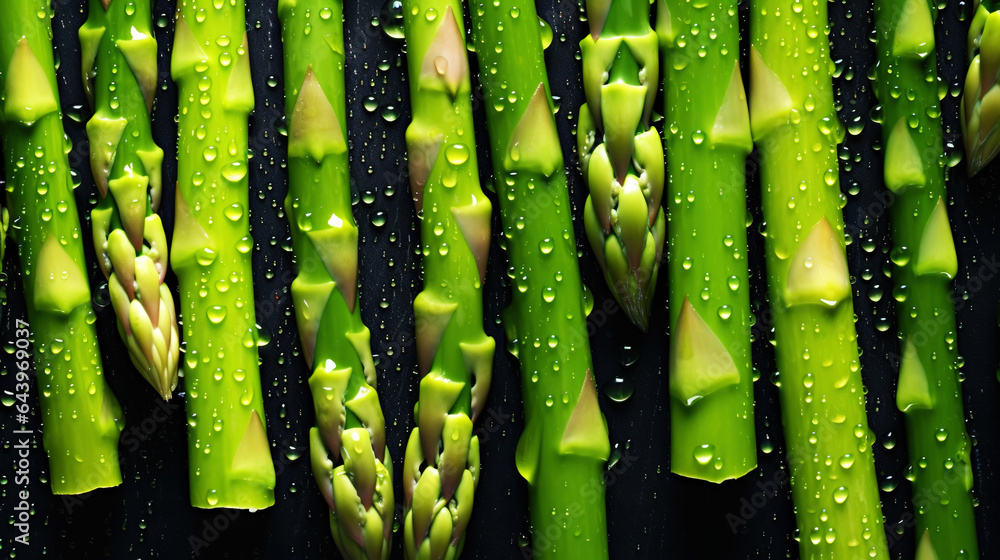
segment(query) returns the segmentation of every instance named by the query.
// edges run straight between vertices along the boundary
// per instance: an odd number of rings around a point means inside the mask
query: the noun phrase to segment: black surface
[[[257,108],[251,118],[251,212],[258,321],[271,341],[260,349],[268,428],[278,477],[275,507],[254,513],[188,507],[185,420],[181,398],[164,405],[129,365],[98,268],[90,266],[107,375],[127,414],[121,450],[124,485],[78,497],[53,498],[49,492],[43,450],[35,437],[29,486],[33,507],[29,546],[14,543],[13,510],[20,487],[14,482],[14,408],[0,405],[0,555],[16,558],[337,558],[328,530],[326,506],[316,490],[305,454],[313,416],[288,293],[292,275],[289,233],[281,208],[286,191],[280,34],[273,0],[249,2],[247,16]],[[755,325],[754,363],[762,378],[755,385],[760,467],[744,479],[714,486],[669,474],[668,398],[665,379],[665,273],[648,337],[639,336],[613,304],[588,247],[581,245],[583,274],[596,299],[590,319],[597,381],[604,389],[620,376],[636,387],[626,402],[613,402],[601,391],[616,460],[608,475],[607,501],[611,558],[794,558],[798,556],[777,399],[765,292],[759,194],[752,155],[749,198],[753,219],[750,254]],[[412,301],[420,286],[416,223],[406,177],[404,134],[409,112],[403,45],[375,26],[381,2],[366,0],[347,7],[349,129],[352,146],[352,180],[359,196],[355,211],[361,228],[362,307],[379,365],[379,389],[388,422],[388,438],[398,475],[416,394]],[[894,404],[896,337],[891,288],[887,215],[877,195],[881,188],[880,129],[869,117],[876,103],[867,73],[874,62],[870,5],[842,0],[829,5],[841,119],[861,132],[847,135],[842,151],[842,187],[848,194],[844,216],[853,241],[848,248],[871,425],[879,440],[875,451],[892,558],[912,558],[914,542],[902,418]],[[974,448],[978,524],[983,558],[990,558],[1000,536],[991,528],[999,522],[1000,484],[993,475],[1000,449],[990,444],[997,427],[997,219],[997,164],[970,182],[962,165],[951,169],[950,210],[961,263],[956,294],[965,380],[963,387]],[[514,449],[522,427],[517,364],[507,352],[497,352],[493,390],[480,429],[483,470],[464,555],[468,560],[529,557],[526,489],[513,464]],[[540,0],[538,9],[554,28],[556,40],[547,53],[553,93],[562,99],[557,120],[570,170],[571,196],[579,210],[586,192],[575,166],[572,115],[582,101],[576,44],[586,32],[576,0]],[[76,31],[85,19],[84,0],[56,0],[55,36],[60,61],[60,87],[73,149],[69,159],[83,185],[76,191],[81,210],[91,208],[96,196],[87,161]],[[955,1],[942,10],[938,32],[939,66],[949,93],[943,102],[947,141],[959,150],[958,93],[965,66],[964,28],[971,6]],[[157,140],[167,153],[174,153],[176,92],[168,76],[173,1],[155,0],[162,84],[155,110]],[[14,389],[14,320],[26,317],[14,250],[7,260],[7,308],[3,315],[0,390],[6,398]],[[503,349],[499,315],[506,298],[504,254],[493,244],[487,286],[487,329]],[[36,386],[32,385],[30,429],[40,432]],[[489,181],[487,143],[479,140],[482,178]],[[167,188],[163,212],[170,235],[173,189]],[[173,185],[177,167],[167,158],[164,184]],[[403,558],[398,532],[392,558]],[[379,104],[373,112],[362,106],[369,96]]]

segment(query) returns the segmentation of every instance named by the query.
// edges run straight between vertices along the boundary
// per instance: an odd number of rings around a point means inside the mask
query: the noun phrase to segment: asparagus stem
[[[310,432],[312,462],[317,482],[330,508],[330,528],[342,555],[353,560],[387,559],[390,553],[394,511],[391,462],[386,444],[385,422],[375,389],[376,375],[370,344],[370,330],[362,323],[358,292],[358,230],[352,212],[346,121],[345,56],[342,0],[279,0],[285,67],[286,111],[289,127],[289,194],[284,204],[289,218],[298,273],[291,286],[298,326],[307,363],[313,372],[309,380],[318,424]]]
[[[248,117],[254,102],[251,80],[243,1],[179,0],[171,67],[178,88],[179,108],[178,180],[175,209],[176,223],[171,263],[178,277],[186,349],[185,366],[189,428],[190,500],[195,507],[265,508],[274,503],[275,474],[266,433],[258,359],[250,254],[254,243],[249,234],[247,173]]]
[[[969,176],[974,175],[987,166],[1000,151],[1000,79],[1000,6],[996,0],[977,0],[968,35],[968,54],[970,62],[960,106],[960,119],[964,139]]]
[[[606,425],[597,400],[583,300],[583,291],[562,154],[554,121],[537,15],[533,0],[479,0],[470,5],[483,88],[498,195],[510,264],[509,275],[518,288],[512,291],[512,302],[503,317],[511,351],[520,359],[526,424],[515,455],[518,470],[528,483],[532,531],[537,537],[532,547],[535,559],[607,559],[608,555],[603,472],[610,450]]]
[[[751,127],[760,152],[770,300],[774,318],[775,342],[782,408],[802,558],[886,558],[888,554],[872,453],[874,437],[868,427],[854,318],[851,285],[846,261],[843,215],[844,195],[839,191],[837,145],[844,135],[834,107],[826,1],[788,4],[774,0],[754,0],[750,13]]]
[[[484,406],[491,378],[495,341],[483,332],[482,292],[490,241],[491,205],[480,188],[471,102],[471,87],[462,20],[462,4],[457,0],[404,0],[403,9],[413,119],[406,132],[411,187],[421,224],[424,288],[414,302],[418,362],[421,378],[416,416],[417,424],[407,444],[403,476],[405,515],[403,529],[406,554],[410,558],[454,558],[460,554],[479,476],[479,439],[472,435],[474,421]]]
[[[658,31],[665,48],[665,107],[669,189],[668,203],[671,322],[670,377],[671,409],[671,472],[713,482],[739,477],[757,467],[750,334],[749,276],[747,259],[745,159],[752,147],[749,116],[739,64],[739,33],[736,1],[714,0],[707,4],[693,0],[662,0],[658,6]]]
[[[659,67],[657,37],[649,22],[649,0],[589,0],[587,6],[591,34],[580,42],[583,62],[583,82],[587,102],[580,108],[577,138],[581,169],[590,190],[584,211],[585,230],[609,287],[634,324],[646,331],[655,288],[665,233],[665,218],[660,204],[664,179],[662,142],[656,130],[649,124],[658,84]]]
[[[162,221],[156,213],[162,194],[161,166],[164,152],[152,140],[151,110],[157,82],[157,44],[152,32],[151,1],[91,0],[89,18],[79,31],[85,88],[96,110],[87,127],[90,142],[92,171],[100,193],[98,205],[92,212],[93,236],[99,263],[108,281],[111,302],[117,314],[119,331],[127,345],[132,363],[163,398],[168,400],[177,383],[179,340],[173,296],[164,282],[168,265],[168,249]]]
[[[78,494],[121,483],[117,446],[123,424],[122,411],[103,375],[79,221],[66,149],[69,141],[64,133],[55,73],[50,27],[51,9],[48,0],[10,0],[4,3],[4,13],[0,20],[0,89],[3,93],[3,109],[0,113],[6,157],[8,203],[12,220],[11,235],[19,249],[30,329],[34,335],[34,350],[43,425],[43,443],[49,457],[49,474],[53,494]]]
[[[878,51],[877,90],[882,107],[885,154],[884,179],[894,198],[892,213],[897,310],[902,353],[896,403],[906,416],[918,540],[917,558],[979,558],[972,498],[971,444],[965,426],[957,368],[956,323],[951,284],[957,272],[957,257],[947,213],[943,144],[935,50],[934,23],[937,8],[927,0],[876,0],[875,9]]]

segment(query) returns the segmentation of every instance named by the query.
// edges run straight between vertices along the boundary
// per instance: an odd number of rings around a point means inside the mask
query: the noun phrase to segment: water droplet
[[[696,461],[701,465],[708,465],[714,457],[715,447],[711,444],[705,444],[695,448],[693,455]]]
[[[217,324],[223,321],[227,314],[227,308],[224,306],[213,306],[208,309],[206,313],[209,319],[212,323]]]
[[[615,402],[623,402],[629,399],[634,392],[634,384],[631,379],[627,377],[616,376],[605,384],[604,391],[608,398]]]
[[[848,488],[841,486],[834,490],[833,495],[835,502],[839,504],[843,504],[847,500],[849,493]]]
[[[446,147],[445,154],[446,158],[451,164],[456,166],[464,164],[469,159],[469,149],[463,144],[453,144]]]

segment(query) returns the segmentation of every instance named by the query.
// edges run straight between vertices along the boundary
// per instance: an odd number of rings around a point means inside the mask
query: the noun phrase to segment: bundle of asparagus
[[[157,84],[157,44],[152,32],[151,0],[91,0],[89,18],[79,31],[85,90],[95,109],[93,118],[86,124],[90,145],[92,171],[100,193],[98,205],[91,213],[93,237],[100,266],[106,277],[113,307],[118,317],[118,330],[127,345],[132,362],[144,377],[164,399],[168,400],[177,383],[179,351],[176,312],[171,291],[164,282],[168,264],[168,249],[162,221],[156,213],[162,194],[161,166],[164,152],[153,142],[150,117]]]
[[[249,233],[249,192],[247,178],[248,116],[254,105],[243,1],[179,0],[171,67],[171,72],[178,85],[179,110],[178,177],[175,207],[175,225],[171,263],[178,277],[186,349],[185,370],[189,432],[190,500],[195,507],[266,508],[274,503],[275,474],[265,427],[259,366],[250,256],[253,243]]]
[[[3,5],[4,14],[0,19],[0,89],[3,93],[3,106],[0,112],[6,158],[8,204],[13,224],[10,234],[18,246],[30,329],[34,336],[35,361],[43,419],[43,443],[49,457],[49,476],[53,494],[77,494],[122,483],[116,446],[123,426],[122,412],[103,375],[79,221],[67,155],[68,140],[63,130],[51,40],[51,9],[48,0],[10,0]]]
[[[343,5],[340,0],[280,0],[279,9],[284,47],[286,111],[289,128],[289,191],[285,206],[290,223],[298,274],[291,286],[297,322],[307,363],[313,370],[309,380],[318,425],[310,430],[310,450],[315,478],[330,508],[330,528],[342,555],[353,560],[376,560],[389,558],[394,512],[391,459],[386,445],[385,422],[375,389],[376,379],[368,328],[362,323],[358,292],[358,230],[353,216],[347,144]]]
[[[875,439],[868,428],[843,228],[842,195],[839,189],[837,146],[844,135],[834,105],[825,2],[797,2],[791,7],[778,0],[754,0],[751,8],[750,95],[751,129],[760,151],[770,302],[774,317],[775,341],[781,401],[802,558],[884,558],[888,555],[871,445]]]
[[[531,549],[534,558],[595,559],[608,558],[603,469],[610,452],[607,429],[597,401],[576,245],[562,154],[553,116],[540,29],[533,0],[478,1],[470,7],[486,105],[497,191],[510,263],[509,275],[516,287],[512,292],[512,303],[502,316],[511,349],[520,361],[526,423],[516,453],[516,466],[528,484],[532,532],[538,536]]]
[[[491,379],[495,341],[484,333],[482,294],[490,243],[491,205],[480,187],[471,101],[471,87],[462,20],[462,4],[457,0],[403,0],[403,11],[413,118],[406,132],[412,193],[420,219],[425,288],[414,300],[420,385],[416,415],[417,425],[407,443],[403,472],[405,516],[403,526],[404,547],[409,558],[456,558],[462,549],[479,475],[479,439],[473,435],[473,422],[484,407]]]
[[[649,125],[659,81],[658,39],[650,24],[650,0],[591,0],[586,3],[591,33],[580,42],[583,65],[583,80],[586,102],[580,109],[577,137],[581,169],[590,190],[584,211],[586,233],[609,287],[632,321],[643,330],[647,329],[665,234],[665,220],[661,205],[664,178],[662,141],[657,131]]]
[[[898,287],[897,312],[902,350],[896,401],[906,418],[918,537],[917,558],[979,558],[972,495],[971,443],[966,430],[957,369],[956,324],[951,283],[957,272],[957,257],[945,202],[945,167],[935,51],[934,20],[936,5],[926,0],[876,0],[875,7],[878,51],[877,90],[882,106],[885,154],[884,185],[895,195],[891,210],[894,242],[895,281]]]
[[[656,27],[665,48],[665,108],[669,182],[668,204],[671,319],[670,377],[671,409],[671,472],[714,482],[742,476],[757,466],[750,336],[749,276],[747,259],[745,159],[752,147],[749,117],[739,64],[739,34],[736,1],[716,0],[707,3],[690,0],[660,0]]]

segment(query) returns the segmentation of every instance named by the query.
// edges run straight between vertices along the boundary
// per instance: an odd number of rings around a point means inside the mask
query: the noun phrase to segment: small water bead
[[[714,457],[715,447],[711,444],[705,444],[695,448],[693,455],[697,463],[701,465],[708,465]]]
[[[451,164],[456,166],[464,164],[469,159],[469,149],[463,144],[453,144],[446,147],[445,154],[446,158]]]
[[[554,248],[554,241],[550,238],[544,238],[539,244],[539,248],[542,253],[547,255],[551,253]]]
[[[851,468],[855,462],[855,458],[853,454],[845,454],[840,458],[839,463],[842,468],[847,469]]]
[[[244,211],[243,206],[238,203],[235,203],[225,208],[224,213],[227,218],[231,221],[235,222],[239,220],[244,216]]]
[[[605,385],[604,393],[613,401],[621,403],[626,401],[631,397],[634,392],[635,385],[630,378],[621,376],[616,376]]]
[[[833,495],[834,500],[837,504],[841,504],[845,503],[849,495],[849,490],[845,487],[841,486],[834,490]]]
[[[203,149],[203,155],[204,159],[208,162],[212,162],[216,159],[218,155],[218,149],[214,146],[209,146]]]
[[[206,313],[209,319],[212,323],[217,324],[223,321],[227,314],[227,308],[224,306],[213,306],[208,309]]]
[[[545,287],[542,294],[543,300],[547,303],[552,303],[556,297],[556,293],[554,287]]]
[[[237,182],[243,179],[247,174],[247,166],[241,161],[235,161],[225,166],[222,171],[222,174],[225,179],[231,182]]]

